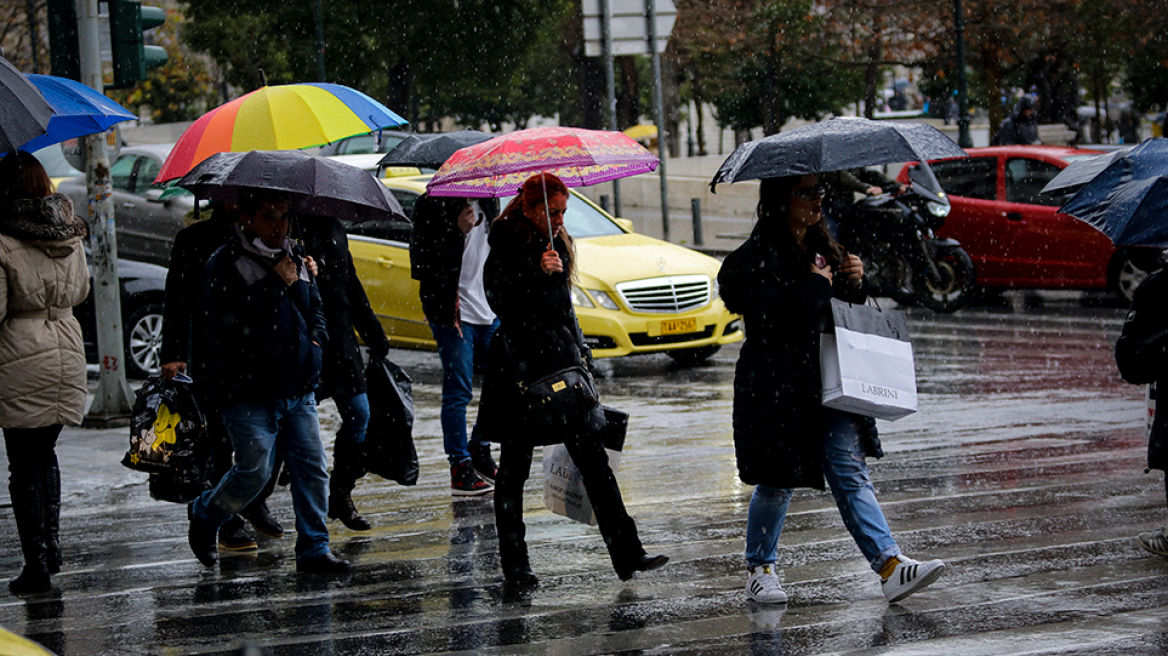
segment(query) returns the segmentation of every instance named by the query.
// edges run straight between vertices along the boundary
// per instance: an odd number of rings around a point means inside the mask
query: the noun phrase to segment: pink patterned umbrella
[[[475,198],[508,196],[517,193],[525,180],[535,173],[548,172],[560,177],[568,187],[592,185],[655,170],[659,161],[656,156],[632,139],[620,132],[602,131],[565,127],[541,127],[516,131],[458,150],[445,162],[427,185],[430,195]]]

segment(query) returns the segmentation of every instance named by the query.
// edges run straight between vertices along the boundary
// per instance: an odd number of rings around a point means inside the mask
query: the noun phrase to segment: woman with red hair
[[[489,350],[479,420],[501,446],[495,494],[496,521],[502,569],[507,582],[530,585],[539,582],[529,563],[522,512],[522,491],[530,472],[534,446],[564,442],[581,475],[614,567],[621,581],[631,579],[635,572],[659,568],[669,560],[665,555],[649,556],[641,545],[633,519],[627,514],[601,438],[605,420],[601,409],[596,407],[584,422],[555,432],[542,428],[523,402],[518,384],[529,383],[563,368],[590,365],[591,353],[585,344],[572,305],[570,288],[575,264],[573,243],[563,224],[569,196],[567,186],[553,174],[543,173],[531,177],[491,226],[490,251],[483,278],[488,301],[501,322]]]

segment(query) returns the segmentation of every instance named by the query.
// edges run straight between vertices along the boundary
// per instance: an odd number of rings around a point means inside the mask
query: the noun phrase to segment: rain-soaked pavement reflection
[[[888,457],[872,465],[876,484],[895,535],[908,554],[943,558],[951,567],[934,587],[891,607],[844,529],[829,494],[802,490],[794,500],[778,557],[791,604],[775,608],[746,602],[741,551],[749,490],[736,477],[730,426],[733,365],[739,349],[726,347],[705,367],[682,369],[663,356],[602,362],[599,385],[606,402],[631,412],[630,437],[617,476],[649,550],[670,554],[670,566],[622,584],[612,571],[597,530],[552,515],[542,507],[537,461],[526,499],[531,559],[542,583],[535,589],[512,589],[500,580],[491,498],[452,500],[439,427],[440,368],[434,354],[398,351],[391,355],[413,375],[418,415],[415,433],[422,470],[419,486],[407,488],[367,477],[353,495],[375,529],[356,534],[331,521],[334,549],[357,565],[353,574],[337,581],[295,574],[292,538],[261,540],[259,554],[224,556],[216,569],[204,570],[187,550],[183,507],[150,500],[143,477],[117,464],[127,443],[122,430],[67,430],[58,449],[64,478],[63,541],[67,556],[56,594],[25,602],[0,591],[0,624],[61,654],[227,654],[243,643],[260,644],[276,655],[484,654],[1123,654],[1168,652],[1168,561],[1142,552],[1132,536],[1166,521],[1161,473],[1144,474],[1143,390],[1120,381],[1111,356],[1123,310],[1082,304],[1077,294],[1015,295],[996,307],[974,307],[949,316],[910,308],[921,395],[920,413],[880,427]],[[19,549],[7,497],[0,498],[0,575],[9,578],[19,572]],[[272,501],[278,515],[292,526],[290,497],[280,488]],[[336,425],[335,408],[326,402],[321,417],[328,440]]]

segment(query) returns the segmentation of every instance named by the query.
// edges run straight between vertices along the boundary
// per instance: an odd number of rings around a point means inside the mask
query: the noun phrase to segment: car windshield
[[[572,193],[565,215],[565,225],[569,234],[574,238],[584,238],[623,234],[623,230],[603,213],[581,197]],[[500,198],[500,207],[505,209],[513,197]]]

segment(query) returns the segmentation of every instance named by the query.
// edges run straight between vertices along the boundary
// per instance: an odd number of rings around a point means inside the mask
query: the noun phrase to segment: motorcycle
[[[939,238],[934,233],[943,223],[950,210],[950,202],[927,164],[922,162],[910,169],[910,186],[898,193],[888,192],[862,199],[836,216],[838,240],[850,252],[863,260],[865,273],[875,290],[875,295],[890,297],[902,304],[918,303],[937,312],[948,313],[963,307],[973,294],[975,283],[974,267],[971,258],[956,240]]]

